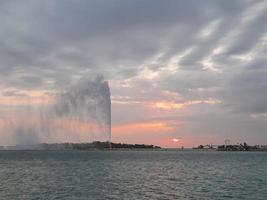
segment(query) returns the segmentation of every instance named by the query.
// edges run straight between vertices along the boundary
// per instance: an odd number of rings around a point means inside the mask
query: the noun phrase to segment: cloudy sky
[[[226,138],[233,143],[246,141],[250,144],[267,144],[267,1],[257,0],[183,0],[145,0],[45,0],[1,0],[0,5],[0,104],[1,110],[11,105],[19,105],[25,102],[35,104],[39,102],[41,96],[54,94],[79,77],[101,74],[110,84],[112,99],[112,138],[114,142],[147,143],[170,147],[189,146],[211,143],[216,144],[223,143]],[[174,142],[172,138],[177,138],[180,142]]]

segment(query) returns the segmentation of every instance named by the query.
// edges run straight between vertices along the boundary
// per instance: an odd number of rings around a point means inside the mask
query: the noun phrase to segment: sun
[[[171,139],[174,140],[172,141],[176,143],[180,141],[176,138]]]

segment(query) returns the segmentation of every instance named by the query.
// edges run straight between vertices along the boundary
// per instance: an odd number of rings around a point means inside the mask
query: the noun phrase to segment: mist
[[[105,141],[111,141],[111,105],[109,84],[101,75],[91,77],[84,77],[71,83],[55,95],[50,97],[49,103],[44,103],[40,100],[41,103],[37,105],[33,104],[21,105],[11,105],[4,109],[4,115],[0,117],[0,132],[2,141],[0,143],[3,145],[29,145],[41,143],[80,142]]]

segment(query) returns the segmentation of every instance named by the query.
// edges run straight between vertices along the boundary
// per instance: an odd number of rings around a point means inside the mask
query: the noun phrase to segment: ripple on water
[[[0,190],[0,199],[260,199],[265,200],[267,196],[267,153],[259,152],[208,152],[186,151],[92,151],[88,152],[70,151],[0,151],[0,177],[1,181]]]

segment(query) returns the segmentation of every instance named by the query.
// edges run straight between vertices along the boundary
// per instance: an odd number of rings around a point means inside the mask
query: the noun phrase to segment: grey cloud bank
[[[146,1],[117,0],[105,1],[101,0],[89,1],[81,0],[73,1],[53,0],[41,1],[15,1],[1,1],[0,8],[0,86],[6,90],[5,95],[20,95],[25,90],[50,90],[54,92],[63,88],[70,82],[87,74],[92,77],[96,72],[102,75],[111,82],[112,97],[126,96],[132,100],[144,103],[159,100],[169,100],[169,95],[163,95],[167,92],[178,94],[171,101],[182,102],[194,100],[217,99],[222,102],[218,105],[207,107],[204,111],[197,107],[190,108],[194,116],[182,118],[189,124],[188,134],[196,133],[199,128],[223,137],[231,137],[231,134],[236,134],[236,138],[246,136],[253,141],[267,141],[266,134],[267,93],[267,62],[266,58],[267,48],[267,1],[258,0],[254,1],[246,0],[221,1],[217,0],[159,1],[150,0]],[[124,121],[123,111],[114,110],[114,124]],[[216,124],[220,127],[230,126],[228,131],[218,130],[210,124]],[[140,114],[133,112],[131,119],[136,115],[136,120]],[[145,111],[137,107],[135,112]],[[130,85],[122,86],[127,80]],[[255,134],[254,139],[249,133]],[[172,114],[177,115],[176,110]],[[232,119],[230,123],[228,118]]]

